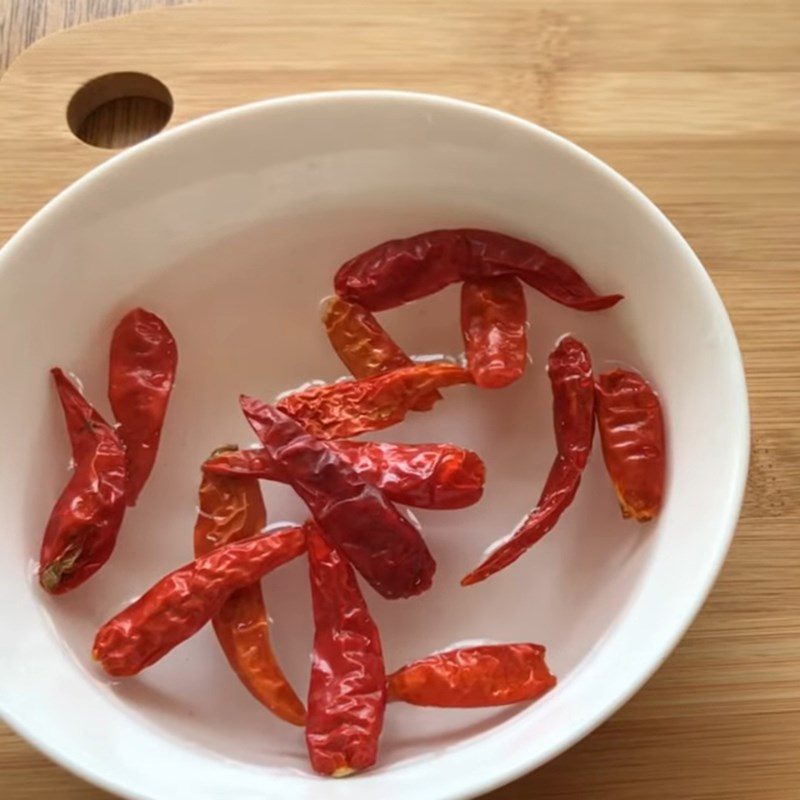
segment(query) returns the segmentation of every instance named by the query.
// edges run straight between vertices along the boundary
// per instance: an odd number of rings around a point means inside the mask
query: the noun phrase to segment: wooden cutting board
[[[287,93],[347,87],[393,87],[441,93],[489,104],[542,123],[589,149],[636,183],[671,217],[705,263],[730,311],[744,355],[752,405],[753,440],[751,474],[744,509],[731,554],[711,597],[686,638],[648,685],[609,722],[555,762],[489,796],[495,800],[528,799],[685,800],[747,798],[790,800],[800,795],[800,311],[800,5],[796,0],[705,0],[652,3],[632,0],[418,0],[318,0],[304,1],[218,0],[91,24],[42,40],[15,60],[0,83],[0,241],[4,240],[52,196],[113,152],[78,141],[67,122],[67,108],[76,90],[94,77],[115,72],[145,73],[161,80],[175,101],[170,126],[227,106]],[[108,798],[52,764],[9,731],[0,728],[0,798]],[[8,52],[19,37],[32,34],[25,21],[48,20],[57,26],[70,14],[93,14],[155,4],[160,0],[0,0],[0,43]],[[152,96],[143,104],[105,109],[82,125],[84,134],[103,141],[103,120],[116,122],[115,142],[152,123],[159,106],[152,85],[132,81],[126,89]],[[114,81],[84,96],[72,112],[82,118],[97,103],[126,91]]]

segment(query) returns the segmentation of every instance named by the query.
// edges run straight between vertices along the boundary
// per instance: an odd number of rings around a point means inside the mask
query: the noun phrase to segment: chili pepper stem
[[[645,510],[637,511],[623,500],[618,498],[618,500],[623,518],[628,519],[633,519],[639,522],[645,522],[652,521],[655,516],[654,512]]]
[[[331,777],[336,778],[340,778],[347,777],[357,772],[357,770],[351,767],[347,766],[343,766],[335,770],[331,775]]]
[[[55,592],[61,582],[62,577],[73,569],[81,553],[81,548],[78,546],[70,545],[58,559],[54,561],[46,568],[40,572],[39,581],[42,588],[51,593]]]
[[[220,446],[213,450],[209,458],[210,459],[222,455],[226,453],[238,451],[239,448],[237,444],[225,444]]]

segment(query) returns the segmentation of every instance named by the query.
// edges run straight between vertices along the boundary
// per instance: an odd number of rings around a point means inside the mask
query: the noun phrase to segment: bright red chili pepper
[[[456,708],[496,706],[535,699],[556,685],[556,678],[550,673],[544,658],[545,648],[539,644],[516,643],[465,647],[431,655],[408,664],[387,677],[388,698],[416,705]]]
[[[621,294],[598,296],[573,267],[532,243],[495,232],[475,229],[432,230],[407,238],[385,242],[355,257],[340,267],[335,278],[335,293],[347,300],[359,303],[372,311],[388,309],[434,293],[455,282],[512,274],[555,301],[577,310],[594,311],[610,307],[623,298]]]
[[[415,364],[382,327],[372,313],[363,307],[334,295],[325,299],[322,306],[322,319],[332,346],[342,362],[356,379],[366,378]],[[442,397],[438,391],[434,391],[424,396],[413,406],[414,410],[424,411],[430,409]]]
[[[352,569],[343,556],[326,542],[318,527],[312,523],[307,530],[309,567],[315,628],[306,731],[306,739],[312,766],[319,773],[341,778],[375,764],[386,702],[386,677],[378,629],[370,615]]]
[[[44,533],[39,562],[39,582],[47,592],[59,594],[74,588],[84,582],[108,560],[114,547],[125,510],[125,451],[115,431],[88,402],[59,369],[52,369],[52,373],[63,410],[71,444],[75,470],[53,508]]]
[[[307,505],[327,536],[379,593],[388,598],[406,597],[418,594],[430,587],[435,569],[435,562],[419,532],[378,489],[364,481],[347,461],[326,442],[310,434],[295,420],[273,407],[252,398],[242,397],[240,401],[245,415],[274,462],[278,463],[295,490]]]
[[[301,554],[305,549],[305,533],[302,528],[289,528],[266,535],[260,535],[226,545],[175,570],[159,581],[137,600],[102,626],[95,637],[92,654],[108,674],[119,677],[134,675],[156,662],[176,646],[201,629],[220,609],[233,592],[255,583],[267,573]]]
[[[591,358],[586,347],[574,337],[566,336],[561,339],[549,357],[548,370],[553,396],[553,421],[557,453],[581,470],[585,467],[592,448],[595,422],[593,413],[595,400]]]
[[[522,376],[527,364],[527,343],[526,336],[527,314],[524,290],[519,280],[511,275],[465,281],[462,286],[461,303],[461,325],[468,365],[477,385],[486,388],[500,388],[508,385]]]
[[[482,495],[485,478],[485,467],[478,454],[451,444],[400,444],[339,440],[330,442],[331,448],[353,467],[360,478],[382,490],[394,502],[421,508],[450,509],[466,507],[478,501]],[[210,474],[235,476],[240,475],[288,483],[288,477],[272,459],[265,448],[221,452],[204,463],[203,470]]]
[[[286,678],[274,654],[270,640],[268,619],[260,583],[256,582],[232,593],[211,620],[218,640],[231,666],[250,693],[275,714],[290,723],[301,726],[305,724],[305,708]],[[257,478],[205,474],[199,490],[199,510],[194,533],[195,558],[199,558],[224,545],[252,537],[262,532],[266,525],[266,511]],[[221,453],[234,448],[221,448],[214,453]]]
[[[469,371],[459,366],[445,362],[418,364],[366,379],[342,381],[286,395],[277,402],[277,408],[301,422],[308,431],[318,437],[329,439],[348,438],[363,432],[381,429],[402,421],[410,409],[416,407],[420,399],[430,395],[432,390],[473,381]]]
[[[125,315],[115,329],[111,342],[108,393],[112,409],[119,424],[119,434],[127,449],[128,492],[127,503],[134,505],[152,469],[157,453],[164,419],[177,368],[177,348],[174,338],[164,322],[154,314],[138,307]]]
[[[596,409],[604,460],[619,500],[624,517],[632,517],[641,522],[650,520],[658,514],[662,503],[666,468],[666,455],[662,412],[657,393],[639,374],[629,370],[618,369],[599,377],[596,387]]]
[[[561,456],[557,456],[551,468],[536,507],[513,532],[510,536],[500,540],[488,550],[482,563],[461,580],[461,586],[468,586],[482,581],[513,563],[555,526],[561,515],[572,502],[580,482],[580,470]]]
[[[584,346],[573,337],[564,337],[549,356],[548,369],[553,395],[553,409],[555,436],[558,451],[537,505],[510,536],[502,540],[492,549],[479,566],[462,579],[461,584],[467,586],[481,581],[514,562],[553,527],[574,498],[591,448],[594,430],[594,398],[590,356]]]

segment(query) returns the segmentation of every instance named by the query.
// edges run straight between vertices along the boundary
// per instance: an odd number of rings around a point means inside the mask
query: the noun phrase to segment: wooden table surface
[[[743,514],[729,558],[711,597],[681,645],[646,687],[607,723],[556,761],[490,795],[491,800],[714,800],[792,800],[800,797],[800,312],[800,2],[796,0],[665,2],[621,0],[569,0],[569,7],[603,12],[603,34],[619,38],[619,54],[605,86],[611,103],[619,103],[621,85],[626,104],[615,106],[632,144],[623,148],[602,136],[603,121],[583,115],[577,129],[561,128],[634,179],[672,218],[705,262],[729,309],[744,355],[750,392],[753,433],[751,471]],[[186,0],[0,0],[0,74],[16,55],[42,35],[88,20]],[[110,796],[67,774],[0,724],[0,799],[93,800]],[[649,52],[656,47],[669,49],[671,91],[660,94],[661,79]],[[663,121],[678,119],[685,105],[687,125],[700,118],[690,142]],[[650,14],[652,39],[628,35]],[[702,56],[684,44],[692,36],[703,38]]]

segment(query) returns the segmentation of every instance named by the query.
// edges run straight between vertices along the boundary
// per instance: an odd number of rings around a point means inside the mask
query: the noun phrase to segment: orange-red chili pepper
[[[470,280],[463,282],[461,297],[461,325],[468,365],[477,385],[486,388],[499,388],[507,386],[522,376],[527,364],[527,341],[526,336],[527,314],[524,290],[519,280],[511,275]]]
[[[301,554],[306,549],[305,534],[302,528],[289,528],[225,545],[177,569],[160,580],[138,599],[102,626],[95,637],[92,654],[108,674],[119,677],[134,675],[156,662],[176,646],[201,629],[220,609],[233,592],[255,583],[267,573]]]
[[[479,582],[511,564],[552,529],[565,509],[571,504],[580,483],[581,475],[591,449],[594,430],[594,393],[590,357],[585,347],[573,337],[564,337],[549,356],[548,369],[553,395],[553,412],[557,454],[536,507],[509,537],[500,541],[488,554],[480,565],[462,579],[461,584],[465,586]]]
[[[308,433],[299,423],[272,406],[244,396],[240,400],[243,412],[269,454],[287,476],[294,489],[309,508],[328,538],[350,561],[375,590],[387,598],[407,597],[421,593],[430,587],[435,569],[435,562],[419,532],[378,489],[362,480],[353,468],[327,442]]]
[[[217,637],[230,665],[248,691],[260,702],[285,721],[301,726],[305,724],[305,708],[286,678],[274,654],[270,640],[268,619],[260,583],[256,582],[233,592],[211,620]],[[233,477],[205,473],[199,491],[199,511],[194,532],[195,557],[199,558],[220,547],[261,533],[266,525],[266,511],[257,479],[249,477]],[[221,448],[214,453],[227,452],[236,448]]]
[[[335,278],[335,292],[346,300],[359,303],[373,312],[388,309],[431,294],[455,282],[506,275],[514,275],[555,301],[569,307],[586,311],[601,310],[612,306],[623,297],[619,294],[598,296],[573,267],[533,243],[495,232],[475,229],[432,230],[404,239],[388,241],[358,255],[340,267]]]
[[[177,365],[177,348],[174,338],[164,322],[153,313],[137,308],[125,315],[117,326],[113,334],[110,351],[108,395],[113,412],[119,424],[119,434],[126,447],[128,482],[127,501],[129,505],[134,505],[154,465],[168,403],[174,382]]]
[[[485,467],[478,454],[451,444],[401,444],[339,440],[330,442],[330,447],[346,461],[364,481],[381,489],[392,502],[421,508],[442,509],[454,509],[468,506],[478,501],[482,495],[485,478]],[[288,483],[289,478],[274,461],[264,447],[245,450],[221,451],[202,465],[207,474],[235,476],[240,475]]]
[[[650,520],[658,514],[662,504],[666,466],[666,454],[662,412],[658,395],[642,376],[630,370],[617,369],[613,372],[601,375],[596,383],[596,410],[604,460],[618,498],[624,517],[632,517],[641,522]]]
[[[306,731],[307,747],[314,770],[325,775],[344,777],[375,764],[386,702],[386,678],[379,632],[370,615],[352,569],[343,556],[328,544],[317,526],[311,523],[307,529],[309,568],[315,628]]]
[[[362,306],[333,295],[324,300],[322,306],[322,319],[332,346],[340,359],[354,377],[359,379],[381,374],[404,367],[411,366],[415,363],[380,325],[374,315]],[[434,391],[424,396],[413,406],[414,410],[424,411],[430,409],[442,397],[438,391]]]
[[[63,410],[76,469],[56,502],[46,526],[40,553],[38,577],[42,587],[49,592],[59,594],[74,588],[84,582],[108,560],[114,547],[125,511],[125,492],[126,486],[125,451],[115,431],[88,402],[60,369],[52,369],[52,373]]]
[[[342,381],[286,395],[277,402],[277,408],[299,421],[313,435],[328,439],[348,438],[363,432],[381,429],[402,421],[409,410],[417,405],[420,399],[429,395],[433,389],[473,382],[468,370],[449,362],[417,364],[366,379]]]
[[[544,646],[528,643],[517,643],[464,647],[434,654],[413,662],[391,674],[387,680],[389,701],[397,700],[416,705],[457,708],[496,706],[536,699],[556,685],[556,679],[546,666]]]

